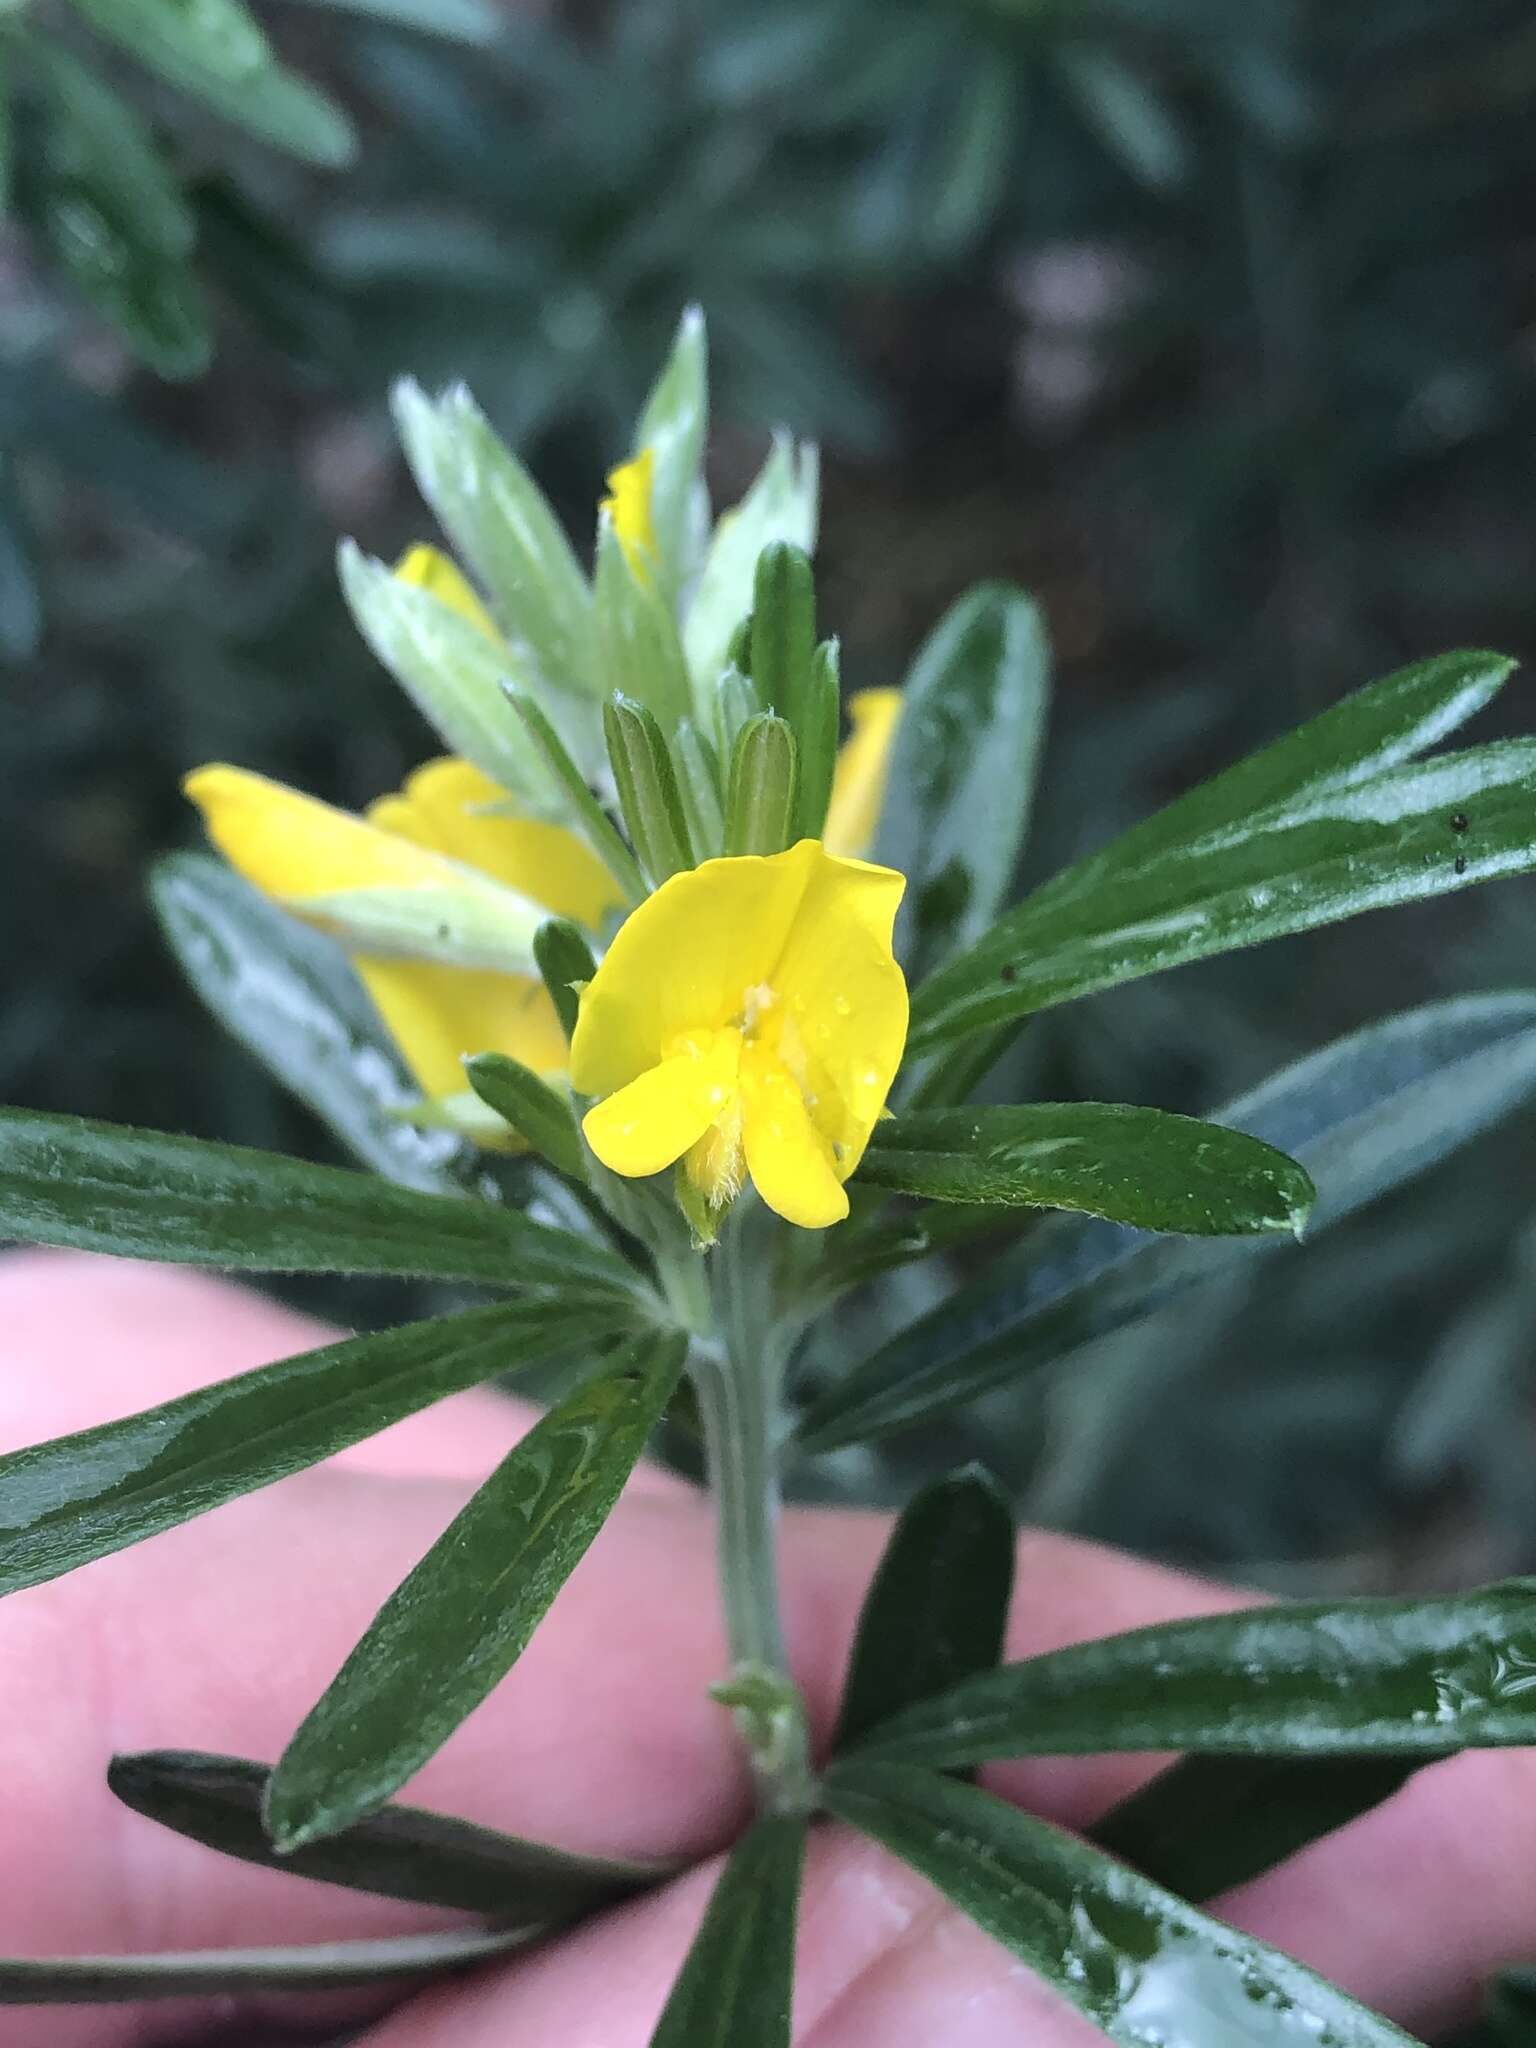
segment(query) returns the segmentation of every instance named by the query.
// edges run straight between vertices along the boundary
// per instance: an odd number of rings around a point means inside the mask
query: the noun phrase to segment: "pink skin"
[[[112,1751],[181,1745],[272,1759],[377,1606],[529,1419],[494,1395],[471,1394],[199,1522],[0,1605],[0,1951],[33,1954],[302,1942],[443,1926],[451,1917],[244,1867],[179,1840],[115,1805],[102,1781]],[[409,1788],[418,1801],[587,1850],[708,1855],[728,1840],[745,1812],[745,1785],[727,1721],[703,1690],[723,1667],[708,1519],[697,1496],[664,1473],[645,1471],[580,1568],[517,1671]],[[1529,1751],[1460,1758],[1427,1771],[1387,1805],[1219,1903],[1220,1913],[1309,1961],[1421,2034],[1462,2017],[1488,1970],[1536,1949],[1536,1779]],[[318,1998],[9,2011],[0,2020],[5,2048],[126,2048],[216,2038],[221,2019],[261,2020],[275,2039],[326,2020],[376,2016],[367,2048],[505,2048],[506,2042],[559,2040],[565,2048],[643,2048],[709,1891],[713,1864],[513,1964],[412,1996]],[[205,1277],[94,1259],[22,1252],[0,1258],[0,1324],[8,1337],[0,1395],[0,1448],[7,1449],[111,1418],[320,1341],[330,1332],[249,1292]],[[826,1827],[811,1845],[796,2008],[798,2048],[930,2048],[935,2041],[1065,2043],[1098,2039],[904,1868],[839,1828]],[[1163,1618],[1219,1610],[1244,1596],[1092,1546],[1040,1533],[1023,1536],[1011,1655]],[[785,1518],[784,1559],[792,1655],[822,1732],[830,1721],[853,1620],[885,1531],[874,1515],[798,1511]],[[1146,1771],[1136,1759],[1035,1762],[997,1768],[988,1782],[1035,1811],[1082,1826]]]

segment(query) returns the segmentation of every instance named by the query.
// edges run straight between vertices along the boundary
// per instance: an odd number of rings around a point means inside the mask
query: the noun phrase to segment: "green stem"
[[[713,1689],[715,1698],[733,1708],[750,1760],[762,1812],[808,1812],[815,1801],[803,1702],[789,1670],[780,1613],[777,1544],[779,1493],[776,1450],[785,1353],[751,1266],[735,1242],[726,1242],[709,1254],[690,1253],[688,1273],[673,1267],[664,1284],[675,1309],[701,1308],[686,1317],[695,1336],[688,1363],[703,1426],[707,1474],[715,1505],[721,1594],[731,1666],[729,1680]],[[716,1325],[704,1275],[707,1260],[712,1268],[721,1315]]]

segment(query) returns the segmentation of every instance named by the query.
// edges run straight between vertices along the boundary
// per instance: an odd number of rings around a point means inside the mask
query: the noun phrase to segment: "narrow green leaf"
[[[653,459],[651,509],[660,555],[659,567],[666,590],[674,596],[696,569],[694,534],[695,519],[707,522],[707,508],[698,504],[703,492],[702,464],[708,424],[708,354],[703,310],[693,304],[683,312],[669,356],[647,399],[636,428],[633,454],[649,449]]]
[[[805,550],[787,542],[775,540],[763,549],[755,566],[749,666],[754,688],[762,707],[784,719],[800,740],[817,644],[815,582],[811,563]]]
[[[217,113],[297,156],[328,167],[344,164],[354,156],[357,138],[343,109],[316,88],[280,67],[258,23],[238,0],[203,0],[194,8],[177,0],[72,0],[96,31],[125,48],[136,60],[212,107]]]
[[[1097,1846],[1197,1904],[1267,1871],[1313,1841],[1331,1833],[1388,1799],[1423,1765],[1423,1759],[1396,1757],[1259,1757],[1207,1755],[1183,1757],[1113,1809],[1090,1833]]]
[[[861,1752],[881,1759],[955,1768],[1002,1756],[1160,1750],[1282,1756],[1439,1755],[1463,1748],[1536,1744],[1536,1580],[1511,1580],[1473,1592],[1415,1600],[1381,1599],[1305,1603],[1162,1624],[1073,1646],[975,1677],[895,1715],[868,1738]]]
[[[669,734],[692,707],[692,694],[675,617],[667,598],[651,575],[637,572],[615,532],[611,518],[605,510],[600,519],[594,578],[595,615],[599,669],[606,694],[619,693],[646,706],[656,717],[663,731]]]
[[[119,229],[145,250],[167,260],[189,256],[195,239],[194,220],[181,188],[157,149],[150,129],[128,103],[56,41],[37,37],[26,44],[29,64],[41,74],[54,118],[47,143],[52,176],[77,182],[89,190],[99,191]]]
[[[702,711],[725,668],[732,640],[751,608],[754,573],[762,550],[776,539],[814,553],[819,509],[819,464],[815,446],[777,434],[763,468],[740,504],[716,523],[697,589],[685,619],[683,636],[687,659]]]
[[[852,1746],[893,1713],[974,1674],[996,1667],[1001,1651],[1014,1575],[1014,1522],[1006,1496],[983,1467],[973,1465],[932,1482],[906,1505],[891,1535],[860,1615],[833,1745],[834,1754]]]
[[[1122,2048],[1146,2048],[1150,2041],[1176,2040],[1181,2048],[1301,2048],[1325,2041],[1332,2048],[1402,2048],[1411,2038],[1280,1952],[1200,1913],[1181,1899],[1081,1842],[965,1783],[902,1766],[840,1762],[827,1776],[824,1795],[831,1811],[899,1856]]]
[[[149,894],[163,934],[194,989],[221,1024],[323,1121],[366,1166],[405,1186],[446,1194],[456,1187],[455,1165],[466,1149],[455,1139],[412,1129],[395,1113],[419,1093],[340,945],[286,915],[219,860],[199,853],[165,856],[151,871]]]
[[[734,1847],[651,2041],[650,2048],[790,2048],[796,1917],[807,1824],[798,1816],[772,1816],[759,1819]]]
[[[1055,71],[1088,124],[1135,178],[1157,191],[1166,191],[1185,181],[1191,155],[1181,127],[1163,96],[1137,71],[1100,46],[1086,47],[1065,40],[1055,52]]]
[[[677,762],[679,787],[688,823],[690,839],[700,859],[714,857],[722,851],[724,842],[724,789],[719,760],[712,745],[691,718],[681,721],[673,738],[673,751]]]
[[[615,784],[630,837],[654,886],[696,863],[675,769],[667,744],[655,719],[642,703],[617,695],[604,705],[604,730]]]
[[[1254,1138],[1196,1119],[1129,1105],[1042,1103],[915,1112],[878,1126],[860,1168],[860,1179],[884,1188],[930,1199],[1073,1210],[1161,1232],[1218,1235],[1300,1230],[1316,1196],[1310,1178],[1295,1162]]]
[[[495,41],[503,23],[493,0],[303,0],[303,4],[335,11],[360,14],[391,25],[466,44],[488,45]]]
[[[511,689],[535,695],[541,681],[520,649],[498,642],[423,587],[404,581],[386,564],[363,553],[352,540],[342,540],[337,557],[340,584],[353,620],[369,647],[452,751],[469,759],[502,788],[516,793],[542,813],[561,814],[568,810],[567,792],[540,749],[534,747],[507,698]],[[579,772],[584,784],[597,760],[595,733]],[[560,742],[570,751],[576,721],[568,718]]]
[[[350,1170],[319,1166],[264,1152],[55,1115],[0,1109],[0,1233],[28,1242],[236,1270],[383,1274],[459,1280],[509,1287],[543,1286],[628,1287],[634,1277],[621,1259],[571,1234],[532,1222],[517,1211],[484,1200],[420,1193]]]
[[[1329,742],[1356,730],[1343,718],[1337,727],[1316,720],[1299,765],[1292,736],[1279,766],[1261,756],[1236,777],[1239,791],[1291,777],[1295,786],[1245,817],[1227,817],[1234,789],[1220,777],[1207,804],[1184,798],[1186,837],[1138,839],[1138,833],[1061,876],[1002,918],[977,945],[930,977],[914,992],[910,1049],[925,1053],[973,1030],[1218,953],[1528,869],[1536,863],[1536,741],[1494,743],[1423,763],[1408,761],[1366,772],[1325,752]],[[1455,674],[1480,680],[1509,666],[1492,657],[1465,657]]]
[[[393,407],[404,450],[418,485],[456,549],[490,595],[493,609],[509,640],[524,649],[546,685],[589,695],[598,694],[590,588],[565,534],[539,487],[493,430],[464,387],[455,386],[433,401],[409,378],[394,387]]]
[[[773,855],[790,844],[798,783],[798,757],[794,734],[786,721],[766,711],[751,718],[739,730],[731,759],[726,809],[725,851],[729,855]]]
[[[982,936],[1008,899],[1029,819],[1050,694],[1050,652],[1040,614],[1027,595],[1007,585],[985,585],[955,603],[936,627],[908,671],[874,858],[907,874],[910,883],[898,918],[897,949],[915,980]]]
[[[161,1751],[114,1756],[107,1775],[114,1796],[139,1814],[223,1854],[281,1871],[392,1898],[484,1915],[502,1924],[528,1930],[563,1923],[661,1881],[676,1868],[586,1857],[417,1808],[390,1805],[342,1834],[280,1856],[261,1826],[261,1805],[271,1771],[261,1763],[195,1752]]]
[[[0,1959],[0,2006],[111,2004],[268,1991],[309,1992],[368,1985],[392,1978],[463,1970],[511,1953],[531,1940],[529,1931],[473,1928],[428,1934],[261,1949],[216,1949],[150,1954]]]
[[[801,717],[799,737],[799,777],[791,839],[822,837],[831,796],[840,738],[841,698],[839,643],[831,639],[816,648]]]
[[[535,941],[535,954],[538,966],[567,1038],[574,1032],[579,1008],[579,992],[596,974],[596,965],[588,941],[578,926],[567,920],[551,919],[541,926]]]
[[[1048,1366],[1095,1340],[1163,1307],[1186,1288],[1229,1271],[1235,1259],[1275,1253],[1278,1238],[1240,1238],[1196,1243],[1153,1239],[1122,1226],[1067,1216],[1047,1219],[1018,1248],[863,1361],[810,1407],[799,1426],[802,1447],[819,1451],[911,1426]],[[1351,1035],[1276,1074],[1252,1093],[1216,1112],[1216,1120],[1281,1148],[1306,1168],[1320,1191],[1308,1228],[1314,1234],[1442,1159],[1536,1091],[1536,995],[1521,991],[1428,1004]],[[891,1255],[912,1259],[944,1244],[943,1213],[902,1223]],[[871,1252],[853,1243],[852,1280]]]
[[[500,1304],[348,1339],[213,1384],[128,1417],[0,1457],[0,1595],[50,1580],[306,1468],[453,1394],[510,1372],[597,1347],[625,1327],[617,1310],[584,1303],[523,1302]]]
[[[644,899],[646,883],[632,852],[598,800],[541,706],[528,694],[511,687],[506,695],[563,793],[571,817],[632,905]]]
[[[302,1725],[274,1771],[264,1819],[275,1844],[286,1853],[341,1830],[375,1810],[430,1757],[512,1668],[544,1614],[606,1520],[677,1383],[685,1345],[681,1336],[659,1335],[633,1340],[605,1373],[554,1408],[508,1456],[380,1611],[332,1684]]]
[[[568,1097],[559,1093],[519,1061],[498,1053],[483,1053],[465,1060],[465,1072],[476,1094],[545,1158],[556,1170],[578,1180],[584,1178],[584,1154],[576,1121]]]

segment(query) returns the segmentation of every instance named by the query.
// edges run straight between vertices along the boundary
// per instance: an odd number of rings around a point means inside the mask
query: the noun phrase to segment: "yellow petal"
[[[464,1056],[488,1050],[507,1053],[541,1075],[559,1072],[566,1066],[567,1046],[554,1007],[542,983],[530,977],[362,955],[353,960],[389,1031],[425,1094],[437,1100],[453,1096],[465,1090]]]
[[[539,903],[554,915],[571,918],[595,931],[622,899],[609,872],[585,844],[563,827],[509,814],[509,794],[472,764],[454,756],[431,761],[413,773],[400,794],[380,799],[367,813],[370,822],[476,869]]]
[[[732,1106],[742,1045],[738,1034],[727,1031],[713,1034],[655,1065],[589,1111],[583,1122],[583,1130],[595,1155],[609,1170],[627,1177],[645,1177],[672,1165],[702,1137],[711,1124]]]
[[[607,477],[610,495],[602,501],[602,508],[611,518],[614,530],[632,574],[641,582],[650,583],[659,551],[653,517],[652,500],[655,461],[653,449],[646,447],[633,459],[615,468]]]
[[[184,779],[183,790],[202,812],[210,837],[243,877],[265,893],[292,901],[353,890],[450,888],[462,884],[461,872],[437,853],[258,774],[215,763],[195,771]]]
[[[624,921],[583,998],[572,1042],[572,1079],[579,1092],[595,1096],[609,1095],[666,1058],[681,1037],[737,1023],[749,989],[767,983],[783,949],[805,889],[804,863],[792,854],[719,858],[671,877]]]
[[[850,1207],[830,1141],[816,1128],[796,1081],[776,1062],[750,1048],[742,1062],[742,1120],[746,1162],[754,1185],[766,1205],[792,1224],[809,1229],[825,1228],[846,1218]]]
[[[501,636],[491,615],[455,563],[442,550],[427,544],[415,544],[402,555],[393,572],[400,581],[422,589],[465,621],[500,644]]]
[[[891,751],[902,708],[902,692],[894,689],[872,689],[855,693],[848,704],[853,731],[839,752],[822,840],[830,854],[857,857],[867,853],[875,838],[888,777]]]

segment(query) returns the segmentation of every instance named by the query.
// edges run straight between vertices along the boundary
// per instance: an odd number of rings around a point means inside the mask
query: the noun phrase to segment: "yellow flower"
[[[217,845],[244,878],[306,920],[354,936],[353,961],[423,1091],[436,1100],[464,1094],[462,1058],[485,1049],[505,1052],[544,1076],[565,1068],[565,1037],[543,983],[536,975],[412,956],[412,930],[397,905],[425,903],[423,950],[437,934],[437,904],[450,919],[464,903],[524,915],[532,928],[550,913],[596,928],[619,901],[612,880],[585,846],[561,827],[508,814],[506,793],[463,759],[433,760],[410,777],[403,791],[375,802],[365,821],[246,771],[216,764],[195,771],[184,785]],[[385,900],[403,935],[388,947],[355,940],[369,916],[355,906]]]
[[[857,1166],[896,1074],[907,1032],[908,994],[890,945],[894,918],[905,884],[897,872],[829,855],[818,841],[804,840],[780,855],[719,858],[672,877],[626,920],[583,996],[571,1050],[571,1076],[578,1092],[602,1098],[584,1119],[585,1134],[600,1161],[629,1178],[654,1174],[683,1158],[690,1181],[713,1207],[725,1204],[748,1173],[765,1203],[788,1221],[807,1228],[827,1227],[848,1214],[844,1184]]]
[[[838,753],[829,808],[821,837],[829,853],[859,858],[869,851],[875,839],[889,771],[891,751],[902,710],[902,693],[895,689],[869,689],[855,693],[848,702],[853,731]]]
[[[659,551],[653,516],[652,501],[655,462],[653,449],[646,447],[636,457],[612,470],[607,478],[610,495],[602,500],[601,510],[609,516],[629,569],[638,582],[650,585]]]

